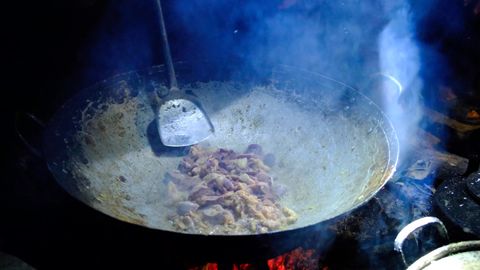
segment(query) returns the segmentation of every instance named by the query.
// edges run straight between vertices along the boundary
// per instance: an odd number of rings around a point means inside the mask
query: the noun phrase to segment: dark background
[[[63,268],[85,268],[91,266],[116,266],[135,265],[146,257],[155,258],[155,262],[179,259],[183,254],[168,254],[161,250],[145,249],[145,245],[155,245],[156,241],[168,243],[168,236],[151,238],[139,227],[119,222],[85,206],[69,196],[55,183],[42,159],[31,154],[22,144],[15,132],[15,117],[18,112],[31,112],[46,121],[64,101],[80,89],[118,73],[163,63],[157,33],[157,19],[152,1],[105,1],[85,0],[55,1],[10,1],[2,5],[2,116],[2,162],[0,184],[0,251],[11,253],[42,269]],[[425,63],[422,73],[423,78],[429,82],[424,93],[431,103],[440,106],[436,101],[438,85],[445,84],[451,85],[456,93],[474,105],[479,101],[473,98],[480,87],[480,45],[479,16],[474,14],[475,1],[464,6],[464,1],[438,1],[434,8],[426,8],[417,1],[412,1],[416,22],[420,26],[416,36],[423,45],[434,49],[421,57]],[[219,66],[226,63],[243,65],[251,51],[250,34],[254,29],[262,28],[264,19],[286,10],[279,8],[281,1],[223,1],[223,4],[211,5],[214,1],[209,1],[199,14],[190,14],[190,24],[178,18],[184,10],[172,1],[164,1],[164,9],[174,58],[179,60],[216,59]],[[308,13],[304,6],[293,6],[288,12]],[[38,131],[26,128],[33,141],[39,138]],[[202,19],[211,23],[210,30],[205,33]],[[440,62],[432,53],[444,56]],[[256,35],[257,41],[263,37]]]

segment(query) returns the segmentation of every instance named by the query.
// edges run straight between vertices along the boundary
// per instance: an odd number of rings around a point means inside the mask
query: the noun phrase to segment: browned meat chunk
[[[167,173],[165,177],[167,188],[169,205],[175,205],[175,213],[168,217],[176,230],[208,234],[217,233],[230,234],[253,233],[262,233],[277,230],[296,222],[297,218],[296,212],[279,204],[279,198],[287,192],[287,187],[280,184],[273,183],[273,178],[268,174],[275,161],[273,154],[263,155],[263,148],[257,144],[251,144],[244,153],[238,154],[231,150],[225,149],[211,150],[196,146],[192,147],[189,154],[180,163],[177,170]]]
[[[177,213],[180,215],[185,215],[189,213],[190,212],[196,211],[199,207],[199,205],[195,203],[188,201],[181,201],[183,202],[179,202],[177,206]]]

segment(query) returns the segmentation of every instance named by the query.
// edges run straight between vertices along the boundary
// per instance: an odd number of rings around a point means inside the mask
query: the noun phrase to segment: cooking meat
[[[221,205],[217,204],[215,204],[201,210],[202,215],[204,220],[209,223],[213,225],[222,225],[231,224],[234,222],[234,218],[232,213],[228,210],[224,209]]]
[[[169,206],[174,205],[175,214],[169,215],[168,219],[175,229],[186,232],[208,234],[217,233],[226,234],[263,233],[280,229],[297,221],[297,214],[292,210],[280,204],[280,199],[288,189],[283,185],[274,183],[273,178],[269,173],[274,163],[274,157],[271,153],[264,155],[262,147],[257,144],[250,144],[243,154],[226,149],[208,149],[197,146],[191,147],[189,154],[183,158],[176,170],[167,173],[164,180],[167,186],[169,202]]]
[[[192,211],[196,211],[199,207],[199,205],[195,203],[188,201],[183,201],[178,203],[177,213],[180,215],[185,215]]]

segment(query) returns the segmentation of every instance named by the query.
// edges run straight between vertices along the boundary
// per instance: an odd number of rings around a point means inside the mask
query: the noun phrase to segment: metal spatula
[[[209,118],[203,109],[200,103],[195,96],[179,89],[177,83],[176,77],[170,52],[161,4],[159,0],[157,1],[162,39],[163,49],[169,80],[169,93],[163,97],[158,107],[157,123],[161,141],[165,146],[178,147],[187,146],[199,143],[207,138],[214,132],[214,128]]]

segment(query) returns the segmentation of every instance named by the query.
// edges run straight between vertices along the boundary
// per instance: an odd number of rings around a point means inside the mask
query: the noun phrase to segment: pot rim
[[[473,240],[471,241],[465,241],[449,244],[438,248],[421,257],[406,269],[409,270],[414,270],[419,269],[417,270],[423,269],[428,266],[433,262],[459,253],[476,251],[480,251],[480,240]]]

